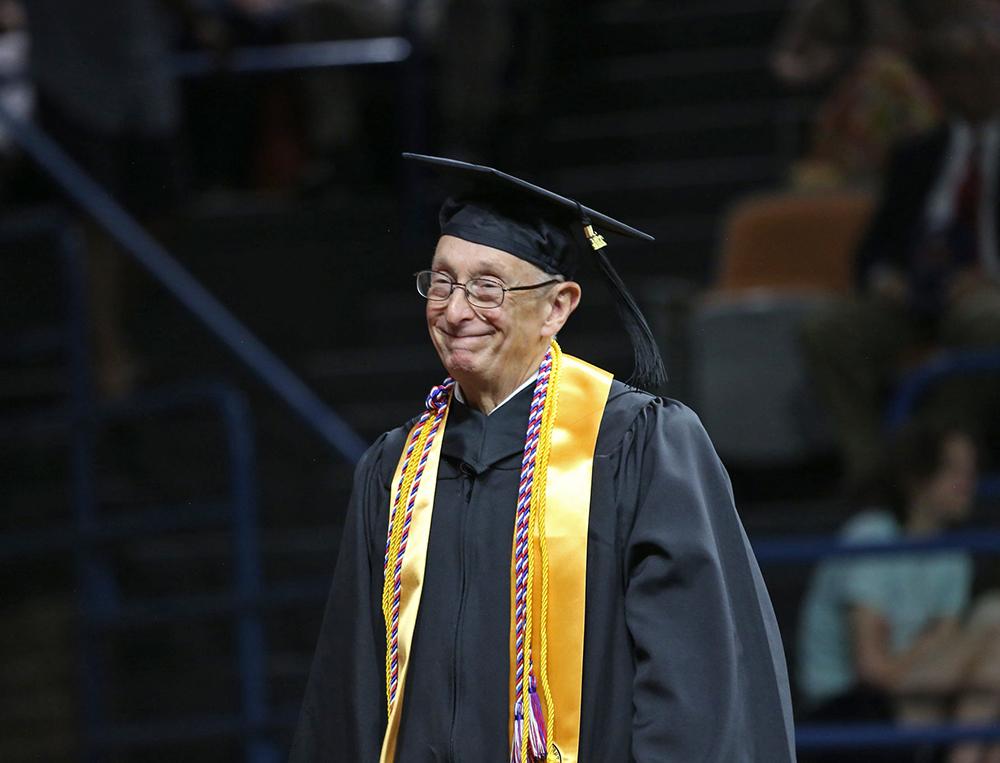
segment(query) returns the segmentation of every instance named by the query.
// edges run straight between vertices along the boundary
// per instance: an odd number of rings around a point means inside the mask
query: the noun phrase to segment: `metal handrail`
[[[951,376],[993,373],[1000,372],[1000,346],[973,350],[949,350],[939,352],[910,372],[901,380],[896,393],[887,407],[885,417],[887,429],[896,429],[906,421],[917,404],[933,384]]]
[[[0,123],[24,151],[67,192],[74,202],[101,225],[122,248],[166,288],[185,307],[313,430],[349,462],[357,463],[368,444],[217,299],[183,268],[130,214],[39,128],[13,114],[0,102]],[[222,73],[240,74],[401,63],[410,58],[413,46],[405,37],[389,36],[374,38],[238,48],[221,55],[206,51],[191,51],[174,54],[172,64],[176,77],[194,77]]]
[[[947,744],[961,741],[990,740],[1000,740],[1000,724],[957,724],[897,727],[879,723],[811,723],[796,725],[796,745],[799,750],[818,750],[864,748],[897,748]]]
[[[966,530],[946,533],[931,537],[882,542],[849,543],[836,536],[801,536],[758,539],[752,542],[755,555],[760,564],[800,564],[813,562],[821,558],[859,556],[877,554],[919,553],[952,550],[964,550],[976,553],[1000,554],[1000,530]]]
[[[249,408],[241,392],[224,383],[201,383],[149,391],[104,406],[98,405],[91,386],[88,359],[87,306],[82,245],[79,234],[58,214],[46,211],[26,214],[10,225],[0,226],[0,241],[10,242],[22,238],[42,237],[55,239],[55,253],[61,261],[67,308],[62,327],[71,383],[68,404],[56,409],[63,426],[69,427],[72,480],[72,524],[15,535],[10,543],[0,543],[8,557],[73,552],[84,627],[80,632],[80,684],[84,716],[83,745],[92,753],[96,736],[117,726],[108,720],[104,682],[104,639],[95,637],[92,624],[104,618],[120,618],[123,609],[116,579],[108,564],[104,543],[117,536],[130,537],[144,530],[149,533],[165,527],[175,528],[179,519],[168,508],[142,512],[130,522],[109,521],[100,515],[94,489],[94,453],[99,430],[105,422],[155,414],[171,414],[179,408],[208,405],[218,410],[225,431],[230,473],[227,511],[210,508],[211,517],[188,516],[196,526],[207,519],[232,523],[233,598],[255,601],[261,597],[253,439]],[[261,728],[268,721],[263,627],[257,608],[234,612],[241,693],[241,721],[249,728]],[[270,763],[277,758],[273,742],[264,732],[255,732],[246,738],[247,763]],[[54,418],[47,410],[40,415],[47,420]]]
[[[241,74],[268,73],[340,67],[381,65],[405,62],[412,53],[412,44],[404,37],[388,36],[383,37],[349,40],[283,44],[274,46],[244,46],[222,54],[203,50],[184,51],[173,54],[171,61],[171,70],[175,76],[185,78],[206,76],[216,74]],[[7,72],[0,75],[0,84],[8,85],[30,82],[26,72]]]
[[[885,428],[891,431],[898,429],[909,419],[919,403],[935,384],[954,376],[974,376],[1000,373],[1000,345],[990,347],[971,349],[950,349],[940,351],[908,373],[901,379],[885,410]],[[993,472],[981,475],[977,487],[977,494],[983,498],[1000,498],[1000,473]]]
[[[219,73],[262,73],[323,68],[401,63],[409,58],[413,47],[404,37],[381,37],[367,39],[285,44],[280,46],[264,46],[242,47],[223,55],[207,51],[189,51],[175,54],[172,59],[172,71],[178,77],[196,77]]]
[[[174,258],[128,212],[36,126],[15,116],[0,102],[0,125],[65,193],[183,305],[314,431],[348,461],[357,462],[366,446],[364,441]],[[230,483],[234,583],[227,614],[235,619],[241,691],[240,715],[228,729],[247,739],[246,761],[268,763],[278,758],[271,734],[274,718],[268,702],[264,634],[259,612],[266,607],[322,598],[315,586],[263,589],[259,556],[253,442],[246,402],[234,389],[215,387],[199,390],[212,399],[224,421],[233,477]],[[69,403],[61,412],[72,425],[73,526],[38,533],[32,550],[43,553],[53,547],[73,549],[83,614],[88,625],[125,620],[131,609],[121,607],[114,580],[98,548],[108,529],[98,516],[94,492],[93,458],[97,429],[101,415],[89,379],[85,320],[68,320],[61,346],[68,350],[73,383]],[[362,40],[237,49],[222,57],[204,52],[180,53],[172,60],[176,77],[314,69],[324,67],[400,63],[411,56],[411,44],[401,36]],[[31,235],[56,235],[64,262],[69,313],[76,316],[87,315],[79,237],[48,211],[25,213],[0,233],[0,240],[8,241]],[[81,680],[90,750],[110,742],[128,746],[137,739],[135,728],[106,723],[100,640],[84,635],[81,641]],[[160,410],[188,398],[152,393],[141,404]],[[210,736],[219,731],[203,718],[181,723],[185,731]],[[103,414],[124,415],[140,401],[132,399]],[[163,729],[152,726],[151,740],[163,739]],[[132,535],[135,527],[118,529]],[[166,511],[158,519],[172,519]]]
[[[97,221],[126,252],[151,274],[267,386],[295,412],[305,423],[348,461],[357,463],[367,444],[281,360],[153,238],[130,214],[39,128],[16,117],[0,103],[0,122],[28,154],[65,190],[75,203]]]
[[[1000,553],[1000,530],[968,530],[945,533],[931,538],[906,539],[884,542],[848,542],[837,536],[797,536],[757,539],[752,542],[755,556],[761,565],[806,564],[828,557],[837,557],[963,550],[976,553]],[[796,747],[800,750],[819,750],[865,748],[900,748],[944,744],[965,740],[1000,740],[1000,724],[941,724],[930,726],[897,726],[886,723],[855,723],[813,722],[796,724]]]

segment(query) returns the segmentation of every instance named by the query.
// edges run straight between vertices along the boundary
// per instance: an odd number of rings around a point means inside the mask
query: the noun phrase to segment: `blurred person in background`
[[[943,550],[918,553],[866,554],[835,558],[820,565],[813,577],[803,609],[798,642],[798,681],[808,721],[896,721],[906,724],[958,723],[993,723],[1000,715],[1000,599],[995,593],[970,606],[972,559],[964,552]],[[902,540],[928,539],[967,519],[972,508],[977,476],[977,449],[971,437],[960,429],[917,424],[901,432],[893,442],[875,506],[862,511],[846,524],[839,536],[844,544],[890,543]],[[947,757],[948,763],[1000,763],[1000,746],[970,742],[954,745]],[[901,760],[900,754],[878,753],[863,760]]]
[[[28,40],[23,9],[19,0],[0,0],[0,101],[7,112],[22,120],[30,119],[33,111],[34,95],[28,75]],[[0,127],[0,199],[11,201],[16,196],[21,175],[21,155],[8,133]]]
[[[386,109],[398,109],[408,103],[425,110],[446,154],[478,161],[496,156],[498,134],[503,133],[503,119],[520,117],[531,97],[530,72],[541,65],[537,57],[543,32],[544,5],[517,0],[422,0],[416,4],[403,0],[300,0],[291,14],[287,34],[291,42],[312,42],[408,34],[414,46],[413,55],[430,71],[429,93],[411,94],[401,103],[370,103],[375,90],[367,88],[357,72],[340,69],[317,70],[303,75],[297,85],[302,97],[303,131],[307,160],[302,184],[308,189],[324,187],[346,178],[354,184],[368,183],[383,154],[376,143],[395,140],[397,136],[378,133],[386,124],[382,116]],[[406,114],[407,121],[423,119],[423,113]]]
[[[857,254],[858,296],[839,301],[808,319],[803,328],[804,353],[817,387],[829,410],[845,459],[845,480],[848,485],[861,484],[880,454],[881,420],[887,392],[905,362],[911,362],[935,347],[987,348],[1000,346],[1000,257],[998,253],[1000,170],[1000,50],[981,26],[958,22],[940,28],[926,44],[921,63],[945,103],[949,118],[939,128],[899,145],[892,154],[879,204]],[[924,415],[942,420],[960,420],[973,430],[996,418],[998,384],[994,378],[961,380],[944,386],[925,406]]]
[[[377,145],[396,136],[379,134],[392,120],[371,120],[372,98],[382,91],[370,86],[369,73],[343,68],[325,68],[302,73],[296,78],[293,90],[298,98],[302,124],[300,137],[304,154],[299,182],[303,190],[315,192],[340,184],[358,186],[372,181]],[[419,3],[416,9],[415,29],[405,30],[408,3],[404,0],[297,0],[290,5],[288,21],[284,35],[290,43],[311,43],[394,36],[409,30],[432,40],[436,36],[444,0],[429,0]],[[378,105],[381,111],[396,105],[386,103]]]
[[[900,139],[928,130],[940,119],[940,107],[934,92],[911,61],[922,28],[932,21],[926,17],[933,0],[801,0],[791,9],[772,53],[772,69],[778,77],[791,87],[830,81],[829,90],[812,120],[805,156],[793,167],[792,181],[796,186],[869,185],[877,183],[892,145]]]
[[[179,14],[208,45],[222,39],[212,17],[202,15],[191,0],[130,0],[112,3],[87,3],[58,0],[24,0],[30,38],[30,72],[37,95],[37,118],[42,128],[95,180],[132,213],[156,229],[180,199],[185,172],[178,145],[180,105],[170,59],[175,31],[171,14]],[[124,326],[125,306],[124,263],[108,236],[95,226],[87,226],[87,238],[98,386],[108,397],[125,394],[134,383],[139,368]]]

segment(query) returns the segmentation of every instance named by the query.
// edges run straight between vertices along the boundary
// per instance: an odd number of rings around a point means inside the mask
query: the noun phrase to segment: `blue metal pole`
[[[84,718],[81,741],[84,758],[88,763],[96,763],[101,757],[93,742],[107,720],[105,684],[107,655],[103,645],[91,637],[89,623],[99,611],[105,610],[115,602],[115,590],[110,573],[93,541],[97,520],[97,510],[95,494],[94,455],[96,436],[96,404],[89,371],[88,330],[89,326],[82,249],[78,232],[65,226],[55,230],[62,262],[68,306],[66,324],[71,384],[71,413],[72,417],[71,464],[74,524],[76,532],[75,562],[78,585],[78,624],[79,672]]]
[[[214,73],[254,73],[398,63],[405,61],[411,54],[411,44],[404,37],[383,37],[353,40],[287,44],[279,46],[238,48],[223,58],[209,51],[194,51],[175,54],[173,58],[173,71],[176,76],[191,77],[210,75]]]
[[[0,121],[38,164],[60,184],[77,204],[103,226],[116,242],[148,271],[211,331],[305,422],[349,462],[357,463],[366,448],[366,443],[247,328],[192,276],[154,239],[98,184],[82,171],[63,150],[36,127],[13,116],[0,103]]]
[[[261,593],[261,570],[254,462],[254,439],[249,408],[243,395],[227,390],[219,390],[219,401],[225,427],[230,463],[233,534],[234,584],[235,598],[242,603],[236,617],[237,657],[242,690],[241,707],[245,726],[249,729],[245,747],[245,763],[274,763],[278,756],[276,746],[265,736],[265,723],[268,719],[266,653],[264,628],[257,603]]]
[[[948,351],[940,353],[908,374],[901,382],[895,395],[887,406],[886,419],[886,427],[891,430],[899,427],[906,421],[920,400],[924,396],[931,385],[947,377],[961,375],[973,375],[1000,371],[1000,347],[981,350]]]
[[[796,730],[796,743],[799,750],[818,750],[870,748],[903,748],[929,744],[942,745],[962,741],[1000,741],[1000,725],[992,723],[986,724],[964,724],[902,727],[881,723],[840,723],[822,724],[816,723],[799,725]]]
[[[783,538],[756,538],[752,543],[755,556],[761,565],[812,563],[826,558],[907,553],[919,553],[962,550],[974,553],[993,554],[1000,552],[1000,532],[983,529],[968,529],[922,538],[897,540],[889,542],[847,543],[837,536],[791,536]]]

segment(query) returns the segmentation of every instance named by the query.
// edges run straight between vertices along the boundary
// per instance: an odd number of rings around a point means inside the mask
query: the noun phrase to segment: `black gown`
[[[768,595],[735,508],[729,480],[698,418],[682,404],[635,391],[613,382],[595,451],[588,547],[580,763],[785,763],[795,759],[788,681],[781,641]],[[397,763],[453,762],[508,763],[510,558],[517,485],[531,394],[531,385],[487,417],[455,400],[444,434],[421,603],[415,628],[398,742]],[[389,487],[409,427],[386,432],[367,452],[357,470],[342,545],[291,757],[293,763],[324,761],[378,761],[386,720],[384,680],[384,629],[381,604]]]

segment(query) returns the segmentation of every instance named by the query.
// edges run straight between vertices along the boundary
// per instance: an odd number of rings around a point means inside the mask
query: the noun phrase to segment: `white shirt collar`
[[[486,415],[491,415],[502,406],[508,402],[528,386],[534,383],[537,378],[537,373],[529,378],[514,390],[491,411]],[[467,404],[460,386],[456,383],[454,394],[455,397],[460,403]]]
[[[935,234],[946,229],[951,222],[954,211],[956,198],[973,144],[974,131],[978,138],[983,181],[979,218],[980,258],[987,272],[1000,275],[1000,258],[997,254],[997,236],[994,206],[997,197],[996,176],[996,164],[1000,148],[1000,124],[994,119],[974,127],[964,120],[954,119],[949,125],[948,146],[940,173],[930,192],[925,211],[925,217],[929,232]]]

